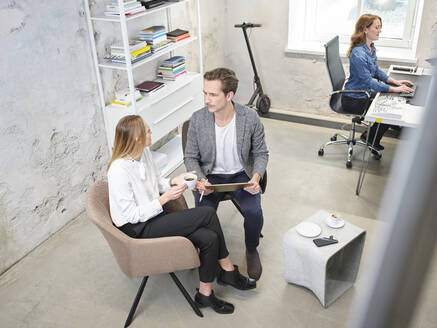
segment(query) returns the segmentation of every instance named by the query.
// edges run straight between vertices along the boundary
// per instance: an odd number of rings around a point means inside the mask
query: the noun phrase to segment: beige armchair
[[[129,326],[131,322],[137,306],[142,294],[149,275],[169,273],[173,280],[198,316],[203,317],[199,309],[174,273],[176,271],[190,269],[199,267],[200,263],[197,250],[193,245],[190,240],[184,237],[169,237],[145,239],[135,239],[128,236],[115,227],[110,216],[108,190],[108,186],[107,182],[101,181],[97,181],[90,188],[87,193],[86,208],[89,218],[95,223],[102,233],[109,245],[122,271],[129,277],[143,277],[141,284],[125,324],[125,327]],[[169,212],[188,208],[183,196],[175,201],[169,202],[164,208]]]

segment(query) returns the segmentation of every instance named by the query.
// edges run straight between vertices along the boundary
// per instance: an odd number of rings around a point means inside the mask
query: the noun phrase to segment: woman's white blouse
[[[119,227],[127,223],[133,223],[144,222],[160,214],[163,210],[158,200],[159,195],[170,188],[169,183],[169,179],[162,178],[153,161],[151,153],[147,146],[143,153],[140,161],[124,159],[117,159],[112,163],[108,173],[109,199],[111,216],[115,225]]]

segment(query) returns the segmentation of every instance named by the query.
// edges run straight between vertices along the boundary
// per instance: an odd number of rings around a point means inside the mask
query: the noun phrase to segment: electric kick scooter
[[[249,101],[246,105],[253,108],[254,107],[253,103],[258,96],[256,103],[256,108],[261,116],[269,112],[271,103],[270,99],[263,91],[260,79],[258,75],[250,45],[249,40],[247,33],[247,29],[250,28],[261,27],[261,24],[256,24],[243,22],[242,24],[237,24],[233,26],[236,28],[242,28],[252,66],[254,73],[254,81],[256,88]]]

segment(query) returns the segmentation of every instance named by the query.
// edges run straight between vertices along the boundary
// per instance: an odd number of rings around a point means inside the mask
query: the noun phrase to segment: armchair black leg
[[[143,292],[148,279],[148,276],[145,276],[142,281],[137,293],[136,297],[133,304],[131,308],[127,319],[125,323],[125,328],[129,326],[131,323],[138,304]]]
[[[170,272],[172,273],[169,273],[173,280],[188,302],[194,311],[199,317],[203,317],[203,315],[196,304],[195,303],[186,290],[175,274],[176,273]]]

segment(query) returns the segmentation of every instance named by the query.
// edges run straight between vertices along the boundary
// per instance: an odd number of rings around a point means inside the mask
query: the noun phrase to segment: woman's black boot
[[[199,292],[196,293],[195,297],[195,301],[199,307],[203,308],[204,307],[210,307],[216,312],[222,314],[230,314],[234,312],[234,308],[233,304],[224,301],[219,299],[214,295],[214,291],[212,291],[211,295],[207,296],[204,295]]]
[[[226,271],[219,267],[217,278],[217,282],[222,285],[230,285],[237,289],[242,290],[247,290],[256,288],[256,281],[251,280],[240,273],[237,265],[234,265],[234,271]]]

